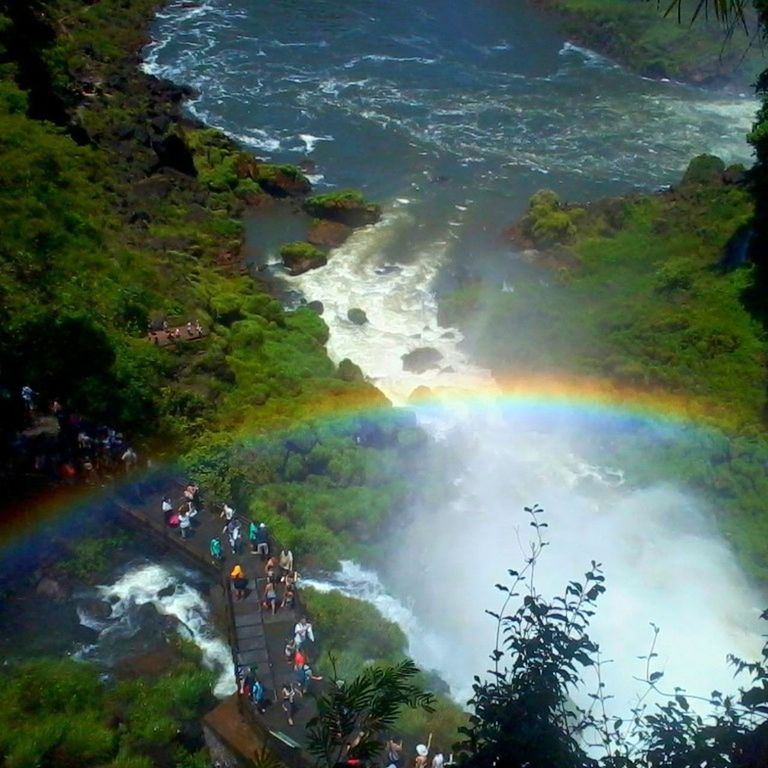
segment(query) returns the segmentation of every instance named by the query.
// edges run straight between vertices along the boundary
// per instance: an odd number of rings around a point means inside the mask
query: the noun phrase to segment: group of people
[[[196,318],[195,322],[189,321],[183,326],[170,327],[166,319],[164,320],[159,327],[150,324],[148,328],[148,334],[151,341],[155,344],[159,345],[161,340],[174,341],[184,339],[193,339],[200,338],[204,335],[204,331],[200,322]]]
[[[18,433],[10,444],[10,459],[16,468],[16,474],[41,477],[50,482],[68,485],[83,483],[90,485],[100,485],[108,478],[117,474],[133,472],[139,462],[139,456],[120,431],[106,425],[97,424],[68,409],[60,398],[53,398],[45,409],[40,403],[41,395],[27,384],[19,391],[26,415],[26,427],[34,427],[42,417],[49,415],[55,418],[58,428],[57,432],[52,432],[49,428],[27,429]]]
[[[178,528],[182,538],[187,538],[193,534],[193,522],[202,508],[199,487],[196,483],[188,483],[183,492],[183,498],[179,506],[175,507],[170,496],[164,496],[161,503],[161,508],[164,520],[167,525]]]

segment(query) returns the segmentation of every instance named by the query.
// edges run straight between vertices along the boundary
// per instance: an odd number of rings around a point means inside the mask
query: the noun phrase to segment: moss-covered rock
[[[304,208],[307,213],[321,219],[326,219],[344,224],[352,228],[377,223],[381,217],[381,210],[380,206],[368,202],[360,192],[352,190],[342,190],[337,192],[311,197],[304,201]]]
[[[340,379],[347,382],[360,381],[364,381],[364,376],[361,368],[357,365],[347,358],[345,358],[338,364],[338,375]]]
[[[418,373],[422,373],[428,370],[438,368],[443,356],[438,350],[430,347],[420,347],[402,355],[403,367],[404,370]]]
[[[565,244],[573,240],[576,233],[576,226],[574,221],[579,218],[581,209],[566,209],[561,202],[559,197],[553,190],[540,190],[531,197],[527,214],[520,222],[519,231],[523,238],[529,241],[537,248],[548,248],[558,244]]]
[[[280,253],[283,263],[287,271],[292,275],[298,275],[310,270],[323,266],[327,263],[327,258],[326,254],[308,242],[293,242],[281,246]]]
[[[681,182],[681,186],[700,185],[711,184],[714,182],[722,181],[723,175],[726,169],[725,163],[717,156],[709,154],[701,154],[691,160],[686,170]]]

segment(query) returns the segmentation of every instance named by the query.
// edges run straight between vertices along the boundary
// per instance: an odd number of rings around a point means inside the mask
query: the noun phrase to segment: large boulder
[[[404,370],[416,373],[422,373],[428,370],[438,368],[443,356],[438,350],[430,347],[419,347],[401,356]]]
[[[369,322],[365,311],[359,308],[350,308],[347,313],[347,317],[349,321],[356,325],[362,326]]]
[[[299,275],[307,271],[323,266],[327,263],[327,257],[325,253],[309,243],[305,242],[294,242],[283,245],[280,249],[280,253],[284,266],[288,273],[294,276]]]
[[[348,239],[352,232],[352,228],[337,221],[316,219],[313,223],[307,236],[308,242],[320,247],[334,248],[340,246]]]
[[[44,576],[38,583],[36,587],[37,594],[55,601],[56,602],[63,602],[69,599],[70,595],[70,591],[68,587],[59,580],[50,576]]]
[[[306,212],[315,217],[341,223],[353,228],[368,225],[378,222],[381,217],[381,207],[368,202],[361,193],[353,190],[342,190],[337,192],[311,197],[304,201],[303,206]]]
[[[197,171],[194,162],[193,152],[182,137],[174,132],[160,139],[152,142],[152,147],[158,157],[158,167],[173,169],[187,176],[196,177]]]
[[[249,163],[243,160],[241,155],[237,169],[238,177],[243,178],[250,178],[257,183],[266,192],[271,196],[280,198],[301,196],[307,194],[311,189],[311,184],[301,171],[294,165],[279,165],[263,163],[253,160]]]
[[[725,163],[717,156],[709,154],[701,154],[691,160],[686,170],[681,183],[682,186],[686,186],[718,183],[722,181],[723,174],[726,169]]]

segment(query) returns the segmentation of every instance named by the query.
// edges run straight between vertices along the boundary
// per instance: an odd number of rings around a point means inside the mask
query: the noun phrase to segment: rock
[[[337,247],[344,243],[352,233],[352,228],[339,222],[319,219],[314,221],[307,236],[307,241],[315,245],[331,248]]]
[[[173,133],[161,139],[151,142],[158,159],[158,167],[172,168],[187,176],[196,177],[197,175],[192,151],[186,143],[178,134]]]
[[[361,368],[350,360],[346,358],[338,364],[338,377],[347,382],[360,381],[364,381],[364,376]]]
[[[363,309],[357,308],[350,308],[347,313],[347,317],[349,321],[356,325],[362,326],[369,322],[366,314]]]
[[[374,269],[375,274],[380,275],[384,275],[400,273],[402,270],[400,266],[396,265],[387,264],[380,267]]]
[[[112,607],[108,602],[94,598],[86,598],[78,601],[80,608],[90,617],[100,622],[108,620],[112,612]]]
[[[258,183],[265,192],[274,197],[280,198],[301,196],[307,194],[311,189],[311,184],[301,171],[296,166],[288,165],[278,165],[262,163],[251,158],[247,160],[241,158],[238,163],[237,170],[238,176],[242,178],[249,178]]]
[[[322,302],[318,300],[307,302],[306,306],[308,309],[316,313],[318,316],[322,316],[324,312],[324,306]]]
[[[680,185],[683,186],[717,183],[722,181],[723,174],[726,169],[724,162],[717,156],[709,154],[701,154],[691,160],[686,170]]]
[[[429,387],[423,386],[419,386],[411,392],[407,400],[412,403],[417,402],[421,400],[429,399],[432,395],[432,391]]]
[[[321,251],[311,244],[306,242],[296,242],[283,245],[280,249],[280,253],[284,266],[289,273],[294,276],[302,274],[307,271],[323,266],[327,263],[327,257],[325,253]]]
[[[157,598],[163,598],[172,596],[176,590],[176,584],[171,584],[157,591]]]
[[[36,587],[37,594],[48,598],[58,602],[63,602],[69,599],[70,591],[66,586],[59,581],[49,576],[44,576],[38,583]]]
[[[303,205],[306,212],[315,217],[338,222],[353,228],[368,225],[378,222],[382,216],[380,206],[367,202],[361,193],[351,190],[343,190],[338,192],[311,197],[306,200]]]
[[[722,179],[725,184],[732,185],[736,185],[743,184],[746,180],[746,170],[743,164],[734,164],[727,167],[722,174]]]
[[[450,331],[447,331],[442,334],[441,333],[441,338],[446,339],[454,339],[455,337],[455,333]]]
[[[435,369],[439,367],[439,362],[443,359],[443,355],[436,349],[429,347],[419,347],[401,356],[404,370],[416,373],[422,373],[431,369]]]

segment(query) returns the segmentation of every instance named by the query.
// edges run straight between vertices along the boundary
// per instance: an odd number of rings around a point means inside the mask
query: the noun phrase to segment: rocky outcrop
[[[443,355],[436,349],[429,347],[420,347],[402,355],[403,365],[403,370],[420,374],[428,370],[439,368],[439,363],[443,359]]]
[[[351,190],[343,190],[338,192],[311,197],[304,201],[304,210],[312,216],[337,222],[353,228],[368,225],[378,222],[381,217],[381,210],[380,206],[367,202],[361,193]]]
[[[35,589],[38,595],[48,598],[56,602],[63,602],[69,599],[70,595],[70,588],[59,579],[47,575],[42,577],[37,584]]]
[[[353,231],[351,227],[336,221],[316,219],[310,228],[307,238],[308,242],[320,247],[333,248],[342,245],[349,237]]]
[[[291,276],[295,276],[316,268],[323,266],[327,263],[327,257],[325,253],[321,251],[311,244],[306,242],[296,242],[283,245],[280,250],[280,254],[285,268]]]

